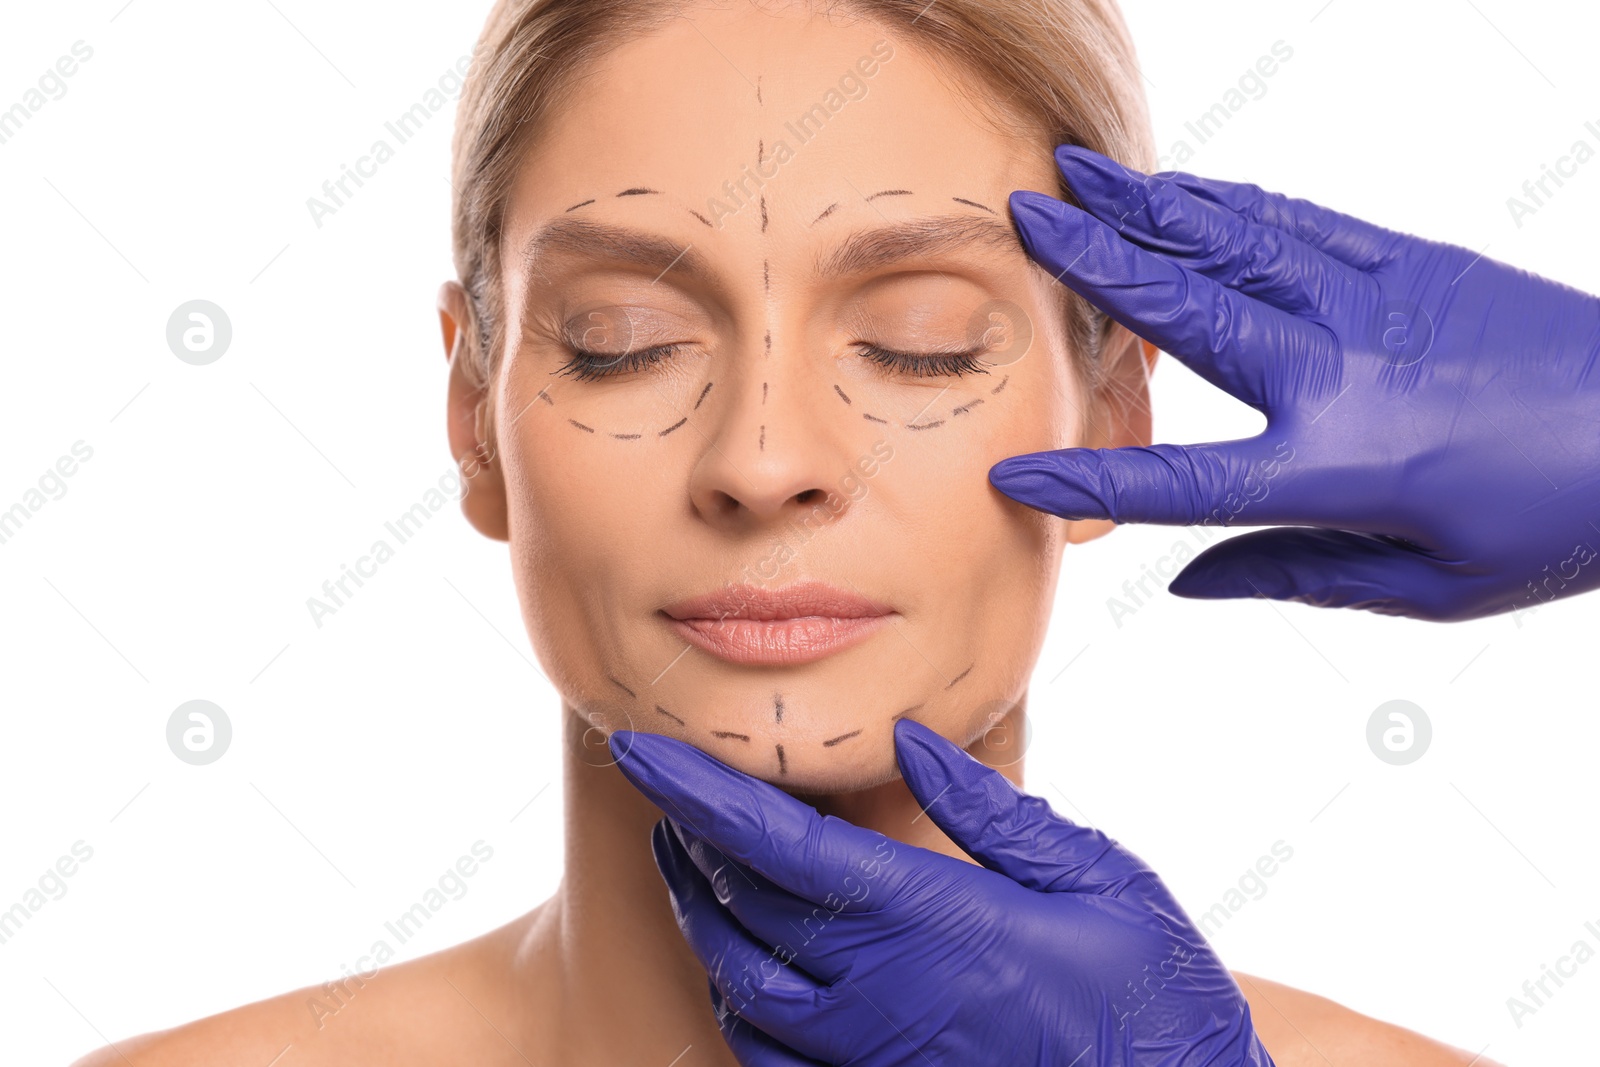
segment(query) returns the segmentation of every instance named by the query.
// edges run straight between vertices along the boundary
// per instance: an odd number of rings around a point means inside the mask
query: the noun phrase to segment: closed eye
[[[982,347],[957,352],[911,353],[893,350],[873,343],[861,342],[856,345],[861,354],[870,361],[889,371],[917,376],[962,376],[973,373],[988,374],[979,357],[986,348]]]

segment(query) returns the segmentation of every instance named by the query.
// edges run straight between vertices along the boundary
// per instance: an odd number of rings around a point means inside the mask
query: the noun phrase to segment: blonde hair
[[[589,63],[622,44],[648,35],[674,18],[689,0],[498,0],[486,21],[458,106],[453,145],[453,255],[459,280],[469,295],[469,322],[463,324],[467,380],[480,389],[492,381],[504,338],[500,244],[507,203],[518,166],[554,113],[570,100]],[[1135,168],[1149,171],[1155,156],[1135,49],[1114,0],[859,0],[824,0],[827,10],[872,20],[939,60],[975,77],[1004,114],[1002,121],[1019,137],[1036,139],[1043,152],[1067,143],[1085,146]],[[1091,391],[1101,388],[1117,362],[1136,350],[1133,337],[1065,286],[1058,286],[1066,329],[1081,378]],[[1063,181],[1058,188],[1063,199],[1074,199]]]

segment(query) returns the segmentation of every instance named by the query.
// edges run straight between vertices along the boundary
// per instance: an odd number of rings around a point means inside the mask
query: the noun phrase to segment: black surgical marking
[[[628,694],[632,698],[636,698],[636,693],[630,688],[622,682],[614,677],[607,675],[608,680]]]
[[[597,432],[593,428],[578,422],[576,420],[568,419],[570,424],[588,433],[593,433]]]
[[[554,400],[548,394],[547,392],[542,389],[537,395],[537,398],[543,399],[547,404],[554,405]]]
[[[658,191],[652,189],[641,187],[634,187],[615,194],[619,197],[642,195],[659,195]]]
[[[764,356],[770,356],[772,342],[770,330],[765,334],[764,343]]]
[[[764,194],[759,199],[761,222],[761,232],[765,233],[768,226],[768,214]]]
[[[763,267],[764,291],[770,293],[770,276],[769,261],[764,260]]]
[[[724,739],[732,739],[744,742],[749,742],[750,738],[748,735],[731,731],[719,730],[715,730],[711,732],[713,737]]]
[[[982,204],[959,197],[951,197],[956,202],[983,210],[992,214],[997,214],[992,209]]]
[[[909,707],[891,717],[891,722],[908,716],[924,707],[924,703],[922,703]]]
[[[611,436],[616,439],[623,440],[635,440],[641,438],[642,435],[637,433],[627,434],[622,434],[612,433]]]
[[[667,711],[659,705],[655,705],[654,710],[659,714],[673,720],[680,725],[685,725],[685,721],[672,713]]]
[[[975,666],[975,663],[959,674],[946,685],[945,689],[948,690],[964,679],[972,670]]]
[[[1009,379],[1009,375],[1006,375],[998,385],[991,390],[991,395],[999,393],[1005,386]]]
[[[869,413],[863,412],[863,417],[868,420],[882,424],[888,424],[888,420],[880,418]]]
[[[781,723],[783,716],[784,706],[781,694],[774,694],[775,716],[775,722]]]
[[[869,202],[879,197],[888,196],[913,195],[911,190],[898,189],[879,192],[865,198]]]
[[[764,161],[764,139],[758,139],[758,164]]]
[[[692,209],[689,209],[690,213],[701,222],[708,227],[714,228],[713,224],[704,216],[700,213]]]
[[[575,210],[582,207],[587,206],[596,202],[594,199],[590,199],[578,204],[574,205],[565,210],[568,212]]]
[[[857,729],[822,742],[824,747],[831,747],[862,733],[862,729]]]
[[[694,406],[697,410],[713,386],[714,382],[707,381]]]
[[[826,209],[813,221],[812,226],[830,216],[840,205],[836,202]]]
[[[762,382],[762,403],[765,404],[768,392],[768,382]]]
[[[852,402],[839,385],[835,384],[833,387],[835,391],[846,404],[851,404]]]
[[[758,79],[756,85],[756,92],[758,104],[763,104],[762,98],[761,85],[762,75],[758,75]]]
[[[944,424],[944,420],[935,420],[935,421],[923,424],[906,424],[906,429],[917,430],[936,428]]]
[[[688,421],[687,416],[666,429],[659,431],[658,436],[664,437],[682,426]]]
[[[775,746],[779,765],[779,772],[786,775],[787,771],[783,745],[779,744]]]
[[[759,440],[758,445],[758,450],[764,451],[765,427],[763,423],[760,428]]]
[[[972,408],[984,402],[982,398],[976,398],[968,403],[954,408],[951,413],[953,415],[965,414]]]

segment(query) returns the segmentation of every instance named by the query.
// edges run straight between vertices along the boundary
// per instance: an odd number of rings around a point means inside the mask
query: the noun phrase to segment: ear
[[[1148,384],[1160,350],[1118,325],[1105,346],[1101,384],[1089,401],[1094,412],[1084,448],[1112,448],[1149,445],[1152,440],[1152,418]],[[1066,538],[1069,543],[1082,544],[1104,535],[1116,526],[1109,519],[1073,520],[1067,524]]]
[[[468,295],[460,284],[452,280],[440,286],[438,305],[449,374],[447,412],[448,444],[460,467],[462,478],[462,510],[471,525],[485,536],[497,540],[508,540],[507,498],[503,474],[494,445],[488,438],[488,387],[476,384],[468,370],[469,346],[475,343],[476,327]]]

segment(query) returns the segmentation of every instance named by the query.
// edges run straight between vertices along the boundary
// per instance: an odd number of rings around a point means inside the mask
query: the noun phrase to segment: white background
[[[525,646],[505,554],[447,508],[318,630],[304,602],[449,470],[434,292],[449,268],[448,109],[318,229],[304,204],[472,47],[488,3],[389,7],[299,0],[106,0],[13,6],[0,39],[0,107],[9,107],[80,38],[95,54],[0,152],[7,371],[0,397],[0,510],[12,505],[79,439],[94,455],[0,552],[5,664],[0,775],[0,909],[11,906],[79,839],[94,855],[0,952],[0,1061],[61,1065],[104,1040],[168,1026],[339,974],[480,838],[495,854],[404,951],[413,956],[464,940],[528,910],[555,887],[560,830],[556,700]],[[1105,601],[1189,535],[1181,529],[1128,528],[1068,554],[1053,628],[1034,683],[1030,787],[1139,850],[1198,915],[1281,838],[1294,855],[1213,939],[1226,961],[1508,1062],[1567,1064],[1591,1058],[1600,962],[1591,963],[1518,1029],[1505,1002],[1600,920],[1593,780],[1600,735],[1590,680],[1600,597],[1452,627],[1270,603],[1200,604],[1161,595],[1115,626]],[[1163,153],[1189,139],[1195,173],[1254,181],[1599,291],[1597,160],[1519,229],[1505,201],[1600,121],[1600,15],[1593,6],[1486,1],[1127,2]],[[1209,440],[1253,431],[1260,419],[1165,358],[1155,380],[1158,440]],[[1417,702],[1433,720],[1433,746],[1417,764],[1392,768],[1367,751],[1364,726],[1375,706],[1397,697]],[[232,749],[208,768],[181,764],[164,742],[170,712],[195,697],[216,701],[233,720]],[[167,316],[194,297],[218,302],[232,319],[233,347],[210,367],[181,364],[164,342]],[[1218,136],[1201,146],[1184,130],[1281,39],[1294,55]]]

